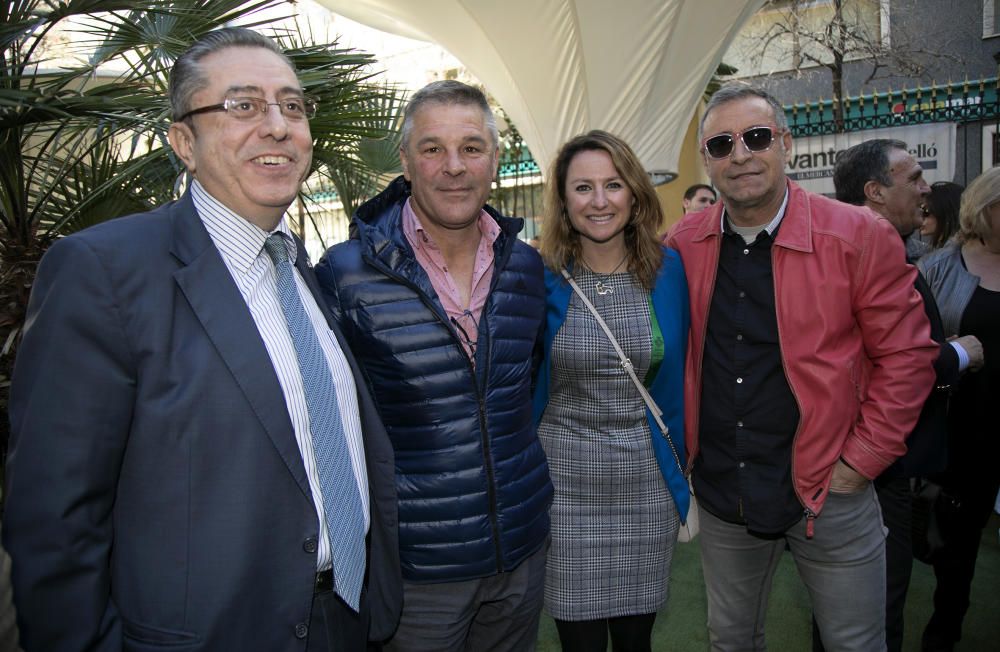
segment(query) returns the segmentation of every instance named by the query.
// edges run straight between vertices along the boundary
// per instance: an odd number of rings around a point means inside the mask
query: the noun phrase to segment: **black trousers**
[[[313,595],[312,610],[307,632],[308,639],[307,652],[365,652],[367,645],[367,635],[369,628],[369,607],[366,590],[362,589],[359,612],[355,612],[333,591],[325,591]]]
[[[925,651],[950,650],[961,638],[962,623],[970,604],[970,593],[983,530],[992,511],[1000,482],[1000,478],[995,470],[992,474],[971,473],[964,475],[955,485],[947,487],[950,493],[959,497],[960,505],[944,524],[947,532],[944,546],[936,552],[932,560],[936,581],[934,597],[934,611],[923,633],[922,644]]]
[[[912,497],[909,478],[900,477],[889,479],[876,478],[875,486],[882,512],[883,522],[888,530],[886,545],[887,594],[886,599],[886,635],[888,652],[901,652],[903,643],[904,623],[904,608],[911,577],[913,560],[912,535]]]

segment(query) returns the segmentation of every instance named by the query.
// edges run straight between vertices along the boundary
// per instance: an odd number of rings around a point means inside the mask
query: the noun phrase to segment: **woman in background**
[[[923,633],[923,651],[952,650],[961,635],[962,622],[969,605],[969,596],[982,531],[987,522],[1000,486],[1000,423],[997,419],[996,402],[1000,392],[1000,168],[992,168],[974,180],[962,195],[957,236],[952,242],[920,259],[917,264],[933,291],[947,336],[975,335],[982,343],[985,363],[981,371],[964,374],[950,402],[948,467],[942,477],[934,478],[947,493],[957,498],[957,508],[944,526],[947,531],[946,543],[932,558],[937,584],[934,596],[934,612]]]
[[[615,652],[648,651],[655,614],[667,601],[671,560],[680,521],[686,519],[690,496],[680,465],[685,465],[683,421],[683,373],[689,317],[686,283],[679,255],[661,246],[656,233],[663,219],[659,201],[641,164],[626,143],[604,131],[591,131],[564,144],[550,174],[540,251],[546,265],[547,309],[544,356],[537,386],[535,406],[539,435],[548,457],[555,495],[551,510],[552,532],[545,587],[545,607],[555,621],[564,651],[605,651],[609,632]],[[565,268],[605,321],[661,410],[669,432],[669,442],[651,419],[645,403],[597,320],[561,274]]]
[[[939,181],[930,185],[931,191],[924,200],[925,218],[919,231],[922,241],[930,245],[931,249],[941,249],[959,230],[959,214],[961,197],[964,189],[962,185],[953,182]]]

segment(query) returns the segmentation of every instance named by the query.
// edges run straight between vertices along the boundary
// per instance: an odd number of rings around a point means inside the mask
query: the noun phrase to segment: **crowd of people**
[[[811,599],[815,649],[865,652],[902,649],[903,611],[913,560],[915,482],[936,483],[946,537],[928,556],[937,578],[933,616],[923,631],[923,651],[951,650],[960,638],[981,535],[1000,487],[1000,440],[990,406],[1000,383],[1000,167],[986,171],[967,187],[926,181],[904,142],[872,139],[847,150],[834,168],[835,199],[807,192],[784,174],[793,141],[779,99],[750,85],[725,85],[709,99],[698,129],[707,179],[684,193],[685,216],[664,235],[661,204],[632,147],[613,134],[594,129],[563,144],[548,175],[540,244],[518,239],[524,223],[487,205],[499,158],[497,123],[482,91],[456,81],[433,82],[411,97],[402,120],[401,175],[355,212],[349,241],[334,245],[313,268],[284,216],[311,167],[310,119],[323,109],[304,95],[292,64],[271,40],[245,28],[227,28],[207,34],[176,60],[170,79],[170,145],[190,178],[183,197],[145,214],[110,221],[55,242],[39,265],[10,393],[11,439],[2,530],[22,650],[33,651],[194,650],[457,652],[534,650],[542,611],[552,616],[564,651],[649,651],[654,620],[667,603],[677,532],[697,516],[711,650],[766,650],[764,624],[773,573],[788,550]],[[7,608],[0,622],[13,633]]]

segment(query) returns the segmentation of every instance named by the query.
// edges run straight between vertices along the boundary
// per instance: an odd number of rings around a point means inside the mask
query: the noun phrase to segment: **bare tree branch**
[[[936,43],[931,47],[917,35],[908,33],[896,21],[892,25],[892,41],[890,46],[883,41],[878,0],[834,0],[829,4],[817,3],[806,0],[771,0],[761,12],[769,23],[762,27],[762,33],[754,36],[752,45],[744,52],[752,65],[758,67],[775,58],[790,63],[792,75],[800,76],[804,68],[821,67],[831,71],[831,93],[836,106],[844,97],[844,70],[847,63],[862,63],[871,68],[864,83],[894,75],[919,78],[927,75],[929,66],[944,60],[960,64],[964,62],[947,43]],[[894,5],[894,13],[903,15],[907,10],[907,3]]]

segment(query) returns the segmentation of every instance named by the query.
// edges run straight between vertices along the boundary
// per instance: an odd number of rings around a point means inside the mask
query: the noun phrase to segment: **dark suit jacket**
[[[941,318],[935,299],[922,274],[918,272],[915,287],[923,299],[925,312],[930,323],[932,339],[940,344],[940,351],[935,364],[935,386],[925,402],[916,426],[906,441],[907,453],[899,458],[883,473],[881,477],[914,477],[939,473],[945,469],[947,461],[947,413],[951,385],[957,383],[960,375],[958,354],[946,340]]]
[[[9,459],[4,541],[13,559],[13,581],[23,646],[29,651],[132,650],[303,651],[306,641],[295,636],[309,622],[316,563],[317,515],[278,379],[244,300],[187,196],[149,213],[111,221],[55,243],[43,259],[33,291],[11,391],[12,442]],[[356,379],[367,457],[371,511],[368,589],[374,639],[388,638],[396,625],[401,601],[392,449],[349,349],[340,341]],[[299,242],[298,267],[315,294],[315,282]]]

